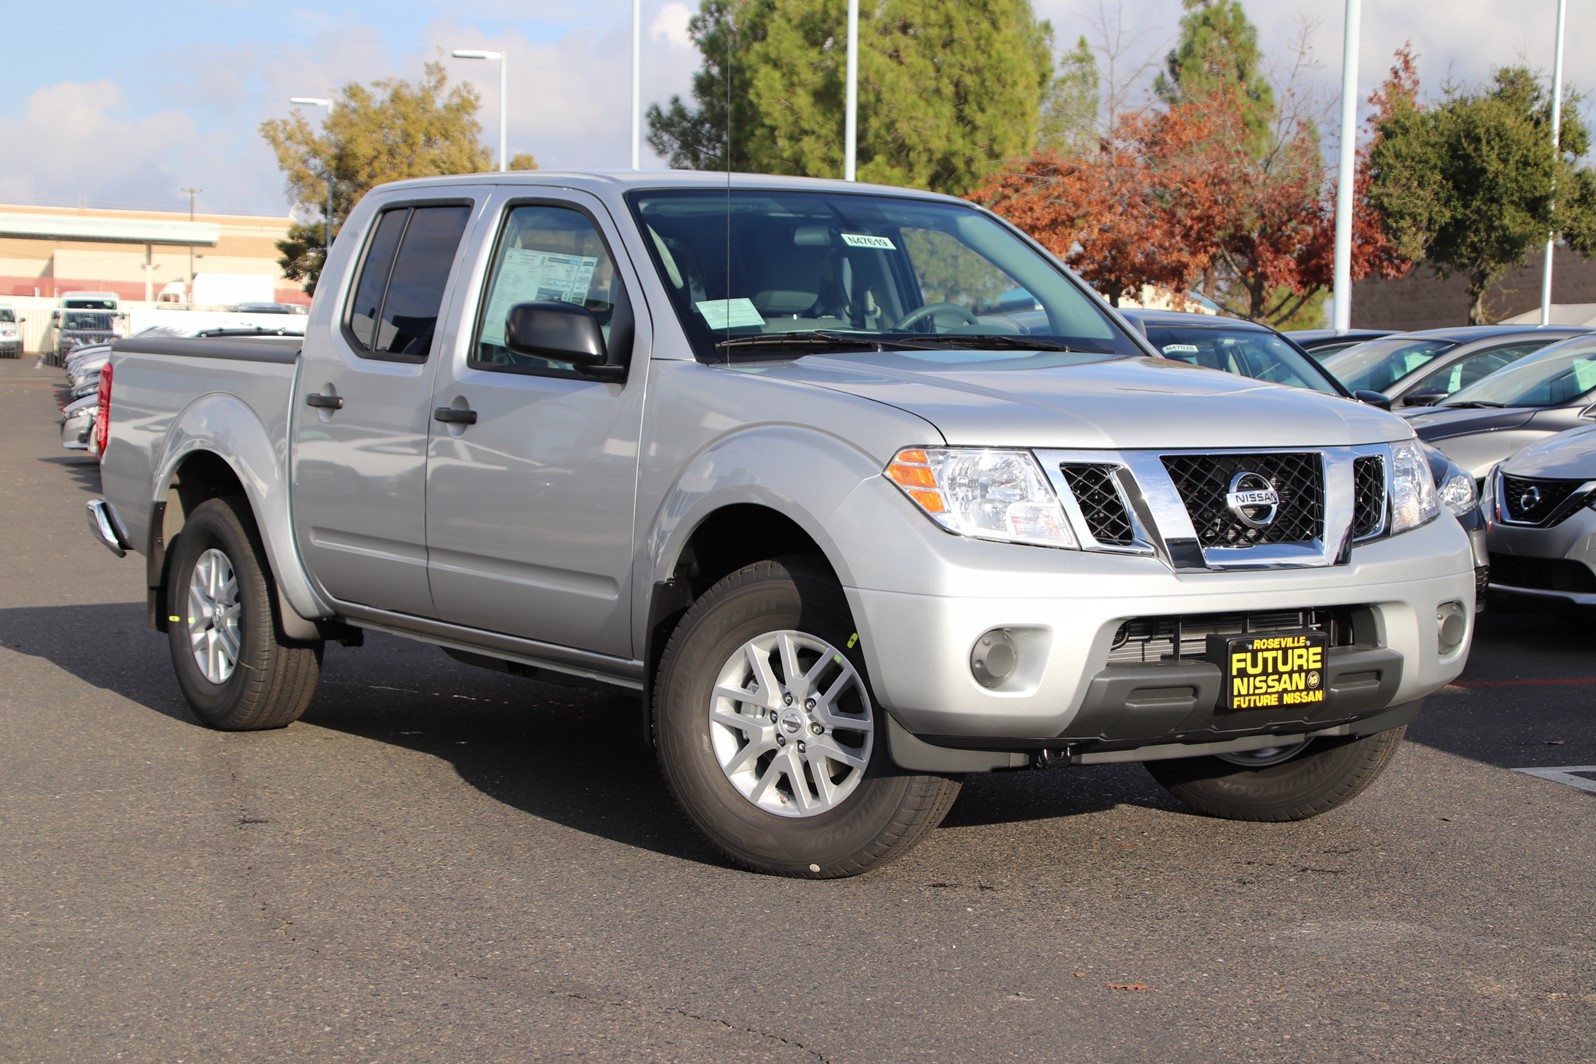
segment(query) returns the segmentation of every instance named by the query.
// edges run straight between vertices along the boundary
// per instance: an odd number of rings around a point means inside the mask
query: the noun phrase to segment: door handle
[[[469,425],[475,424],[477,420],[477,414],[474,410],[449,407],[439,407],[434,410],[434,420],[445,423]]]
[[[306,404],[310,407],[335,410],[343,408],[343,400],[341,396],[316,393],[311,393],[306,396]]]

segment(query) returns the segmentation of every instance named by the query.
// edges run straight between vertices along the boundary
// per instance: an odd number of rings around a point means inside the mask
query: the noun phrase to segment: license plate
[[[1210,635],[1207,640],[1208,658],[1221,668],[1224,684],[1219,707],[1226,710],[1279,709],[1322,703],[1326,697],[1324,668],[1328,637],[1324,632],[1305,630],[1240,636]]]

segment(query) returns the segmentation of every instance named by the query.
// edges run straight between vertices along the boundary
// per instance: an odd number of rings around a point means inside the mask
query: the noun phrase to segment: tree
[[[1181,21],[1181,34],[1177,46],[1167,55],[1165,69],[1154,84],[1155,93],[1168,104],[1207,101],[1222,93],[1238,110],[1246,129],[1248,147],[1257,155],[1268,150],[1276,113],[1273,87],[1261,69],[1262,58],[1256,29],[1248,20],[1238,0],[1182,0],[1186,12]]]
[[[1101,104],[1100,93],[1101,81],[1094,53],[1085,35],[1079,38],[1075,49],[1060,57],[1052,83],[1043,101],[1038,136],[1038,149],[1042,152],[1055,152],[1066,156],[1077,155],[1092,149],[1098,141],[1098,115]]]
[[[479,143],[478,97],[471,85],[448,86],[444,65],[430,61],[418,83],[394,78],[375,82],[370,88],[354,83],[347,84],[317,133],[301,113],[263,123],[260,132],[275,151],[291,203],[302,211],[315,211],[324,217],[314,224],[295,223],[279,246],[285,277],[303,281],[306,292],[313,292],[323,264],[327,230],[328,188],[331,183],[331,224],[335,233],[339,221],[368,190],[379,183],[415,177],[478,172],[492,169],[492,153]],[[534,157],[523,152],[510,160],[510,169],[536,169]]]
[[[974,0],[956,5],[910,0],[881,0],[861,12],[859,33],[857,173],[860,179],[958,193],[968,192],[1001,161],[1029,153],[1035,144],[1042,98],[1051,81],[1051,27],[1036,20],[1028,0]],[[844,160],[846,0],[705,0],[688,27],[704,58],[694,77],[692,105],[677,97],[648,111],[650,145],[677,167],[840,177]]]
[[[1416,77],[1394,91],[1377,118],[1376,139],[1370,151],[1370,199],[1386,219],[1395,243],[1407,254],[1426,259],[1440,277],[1461,276],[1467,281],[1470,324],[1482,324],[1490,317],[1484,298],[1489,287],[1555,232],[1563,234],[1572,249],[1587,255],[1596,250],[1596,173],[1576,163],[1590,148],[1590,132],[1575,106],[1564,106],[1559,150],[1554,152],[1551,141],[1551,104],[1534,75],[1523,66],[1497,69],[1489,88],[1472,91],[1450,86],[1439,103],[1429,108],[1418,103]]]

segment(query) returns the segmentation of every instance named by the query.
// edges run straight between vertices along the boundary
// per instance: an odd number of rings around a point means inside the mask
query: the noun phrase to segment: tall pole
[[[1557,14],[1553,84],[1552,123],[1552,142],[1554,161],[1560,156],[1560,115],[1562,88],[1562,74],[1566,12],[1566,0],[1559,0]],[[1545,326],[1550,324],[1550,310],[1552,298],[1553,262],[1556,231],[1549,233],[1545,248],[1543,271],[1540,325]]]
[[[498,169],[501,173],[507,170],[507,115],[508,107],[507,84],[507,57],[505,52],[476,49],[455,49],[450,53],[454,58],[489,60],[496,60],[500,63],[499,77],[500,112],[499,117],[499,160]]]
[[[641,108],[640,73],[641,59],[640,36],[640,0],[632,0],[632,56],[631,85],[632,89],[631,138],[631,169],[640,170]]]
[[[1343,54],[1343,69],[1340,144],[1336,206],[1333,278],[1334,328],[1339,335],[1350,330],[1351,294],[1352,217],[1354,208],[1357,93],[1357,75],[1361,0],[1346,0]]]
[[[333,241],[333,173],[330,165],[323,174],[326,187],[326,203],[324,215],[324,264],[330,252],[330,248]],[[290,102],[298,105],[327,107],[329,121],[336,103],[332,98],[309,97],[291,97]]]
[[[193,305],[194,265],[194,247],[190,233],[188,279],[186,289],[187,303],[191,306]],[[195,202],[197,195],[201,193],[203,189],[186,187],[179,190],[189,196],[189,219],[192,223],[195,219]]]
[[[849,0],[847,15],[847,42],[845,108],[845,153],[844,176],[846,181],[854,181],[856,172],[858,37],[859,0]]]

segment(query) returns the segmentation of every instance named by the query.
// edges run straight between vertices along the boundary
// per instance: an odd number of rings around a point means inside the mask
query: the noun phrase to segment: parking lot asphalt
[[[115,558],[88,537],[82,507],[99,486],[93,461],[60,450],[53,417],[59,370],[0,360],[0,735],[0,1061],[324,1061],[727,1060],[1394,1061],[1587,1062],[1596,1058],[1596,797],[1572,769],[1596,765],[1590,625],[1531,615],[1485,615],[1466,675],[1428,703],[1391,770],[1356,802],[1308,823],[1252,826],[1193,816],[1132,765],[973,777],[942,828],[905,858],[859,879],[816,884],[749,875],[722,864],[672,809],[623,696],[521,681],[456,664],[431,648],[378,636],[361,649],[329,648],[318,698],[302,721],[277,733],[221,734],[196,725],[171,678],[165,638],[145,627],[141,561]]]

